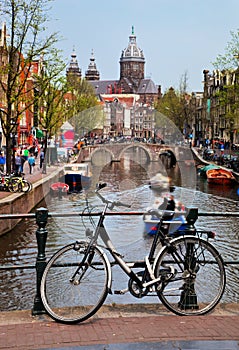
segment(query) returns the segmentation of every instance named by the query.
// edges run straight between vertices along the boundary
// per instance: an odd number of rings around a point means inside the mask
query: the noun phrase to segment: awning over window
[[[40,138],[44,137],[43,131],[39,129],[36,129],[36,138]]]

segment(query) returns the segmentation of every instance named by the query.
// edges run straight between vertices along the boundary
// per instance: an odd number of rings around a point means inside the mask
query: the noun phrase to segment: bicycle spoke
[[[93,250],[82,264],[82,259],[85,259],[85,245],[78,244],[77,249],[75,243],[60,250],[48,263],[44,272],[41,287],[41,294],[43,303],[47,311],[55,320],[66,323],[74,323],[83,321],[95,313],[103,303],[107,295],[108,291],[107,287],[108,275],[107,264],[104,257],[97,248],[92,248]]]
[[[176,272],[174,274],[162,275],[162,284],[158,286],[157,292],[160,299],[167,308],[177,314],[183,315],[204,314],[208,312],[214,308],[220,300],[225,287],[225,271],[221,257],[215,248],[209,242],[193,237],[185,236],[174,240],[173,245],[174,249],[164,249],[156,264],[155,272],[155,276],[160,276],[163,270],[171,268]]]

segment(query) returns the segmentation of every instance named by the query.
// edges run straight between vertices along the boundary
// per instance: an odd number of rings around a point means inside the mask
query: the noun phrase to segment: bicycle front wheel
[[[20,181],[18,185],[18,191],[21,192],[30,192],[32,188],[32,184],[28,181],[24,179]]]
[[[208,241],[192,236],[184,236],[172,240],[170,246],[162,249],[155,263],[155,278],[161,278],[161,281],[156,288],[158,296],[162,302],[169,310],[178,315],[202,315],[212,310],[219,302],[224,292],[226,280],[224,264],[218,251]]]
[[[83,321],[95,314],[105,300],[108,292],[108,281],[110,278],[110,266],[108,260],[103,252],[98,247],[91,247],[87,255],[88,243],[84,242],[76,242],[61,249],[49,260],[44,271],[41,283],[41,296],[43,304],[48,314],[55,320],[64,323],[75,323]]]

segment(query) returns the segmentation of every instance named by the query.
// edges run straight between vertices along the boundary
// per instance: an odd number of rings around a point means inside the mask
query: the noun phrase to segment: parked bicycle
[[[1,173],[0,190],[14,192],[30,192],[32,189],[32,184],[22,176],[14,174],[9,175]]]
[[[12,175],[8,175],[1,173],[0,178],[1,179],[0,184],[0,190],[2,191],[17,192],[18,190],[18,186],[16,184],[12,183]]]
[[[19,176],[12,176],[11,179],[12,185],[13,183],[14,188],[16,188],[16,191],[21,192],[30,192],[32,189],[32,183],[27,180],[23,178],[25,177]]]
[[[107,200],[99,191],[107,184],[99,184],[95,192],[104,204],[94,231],[87,227],[85,232],[87,241],[77,241],[62,248],[52,256],[46,265],[42,278],[40,290],[43,304],[48,314],[56,321],[69,324],[83,321],[95,314],[104,302],[108,294],[112,294],[112,269],[113,265],[119,265],[129,278],[127,288],[113,293],[124,295],[127,291],[137,298],[141,298],[152,295],[156,295],[166,308],[178,315],[203,315],[214,309],[223,295],[226,279],[223,261],[219,253],[209,241],[215,235],[210,231],[197,231],[194,225],[197,218],[193,209],[189,210],[186,214],[188,227],[184,232],[175,230],[174,238],[168,235],[168,229],[171,222],[164,214],[164,212],[156,210],[149,213],[158,216],[157,231],[153,239],[149,254],[142,262],[126,263],[123,256],[116,250],[104,225],[107,210],[122,206],[127,207],[131,206],[120,202]],[[113,258],[113,263],[109,261],[104,248]],[[104,244],[97,243],[100,237]],[[118,228],[122,233],[122,228]]]

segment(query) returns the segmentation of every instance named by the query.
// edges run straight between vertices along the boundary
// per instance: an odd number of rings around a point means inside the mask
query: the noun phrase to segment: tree
[[[231,31],[231,40],[227,44],[224,54],[219,54],[216,59],[213,63],[214,67],[217,69],[216,74],[221,77],[220,86],[215,95],[219,103],[220,107],[224,112],[223,116],[225,119],[227,128],[230,134],[230,141],[233,142],[233,129],[239,125],[239,69],[238,65],[239,55],[239,29],[235,32]]]
[[[66,117],[68,110],[68,105],[67,107],[65,96],[68,90],[68,85],[66,79],[62,74],[66,67],[66,65],[61,58],[59,50],[55,49],[44,57],[41,74],[35,77],[35,87],[38,92],[35,98],[35,102],[38,108],[38,124],[45,133],[44,138],[44,154],[47,150],[47,140],[56,134]]]
[[[178,128],[180,132],[184,132],[184,129],[191,129],[191,127],[187,128],[192,117],[190,111],[189,105],[190,96],[187,92],[187,85],[188,77],[186,72],[181,78],[180,83],[178,91],[172,87],[169,88],[158,102],[155,107],[157,111],[158,111],[171,120]],[[157,120],[156,123],[157,125]]]
[[[26,83],[31,74],[32,62],[39,60],[40,56],[49,54],[52,50],[53,46],[58,40],[58,33],[53,33],[44,37],[45,27],[49,18],[47,17],[49,6],[52,0],[5,0],[0,10],[0,14],[6,21],[6,26],[9,38],[4,44],[4,49],[7,56],[4,65],[0,67],[0,93],[2,103],[1,106],[1,122],[4,135],[6,139],[6,168],[7,172],[11,172],[11,136],[16,130],[16,126],[24,115],[27,109],[31,108],[35,102],[34,98],[34,86]]]
[[[216,59],[213,63],[213,65],[215,69],[224,70],[235,70],[235,67],[238,67],[239,49],[239,30],[235,31],[237,32],[230,31],[231,36],[231,40],[227,43],[224,54],[219,54]]]
[[[172,87],[168,89],[160,100],[155,109],[164,115],[168,118],[182,131],[183,127],[183,107],[181,97],[179,93],[174,90]]]
[[[84,79],[76,79],[78,80],[68,82],[68,96],[70,97],[67,101],[67,110],[68,108],[67,119],[71,118],[71,123],[74,127],[76,134],[80,134],[83,130],[88,131],[92,130],[100,124],[102,123],[102,109],[99,105],[92,86]]]

